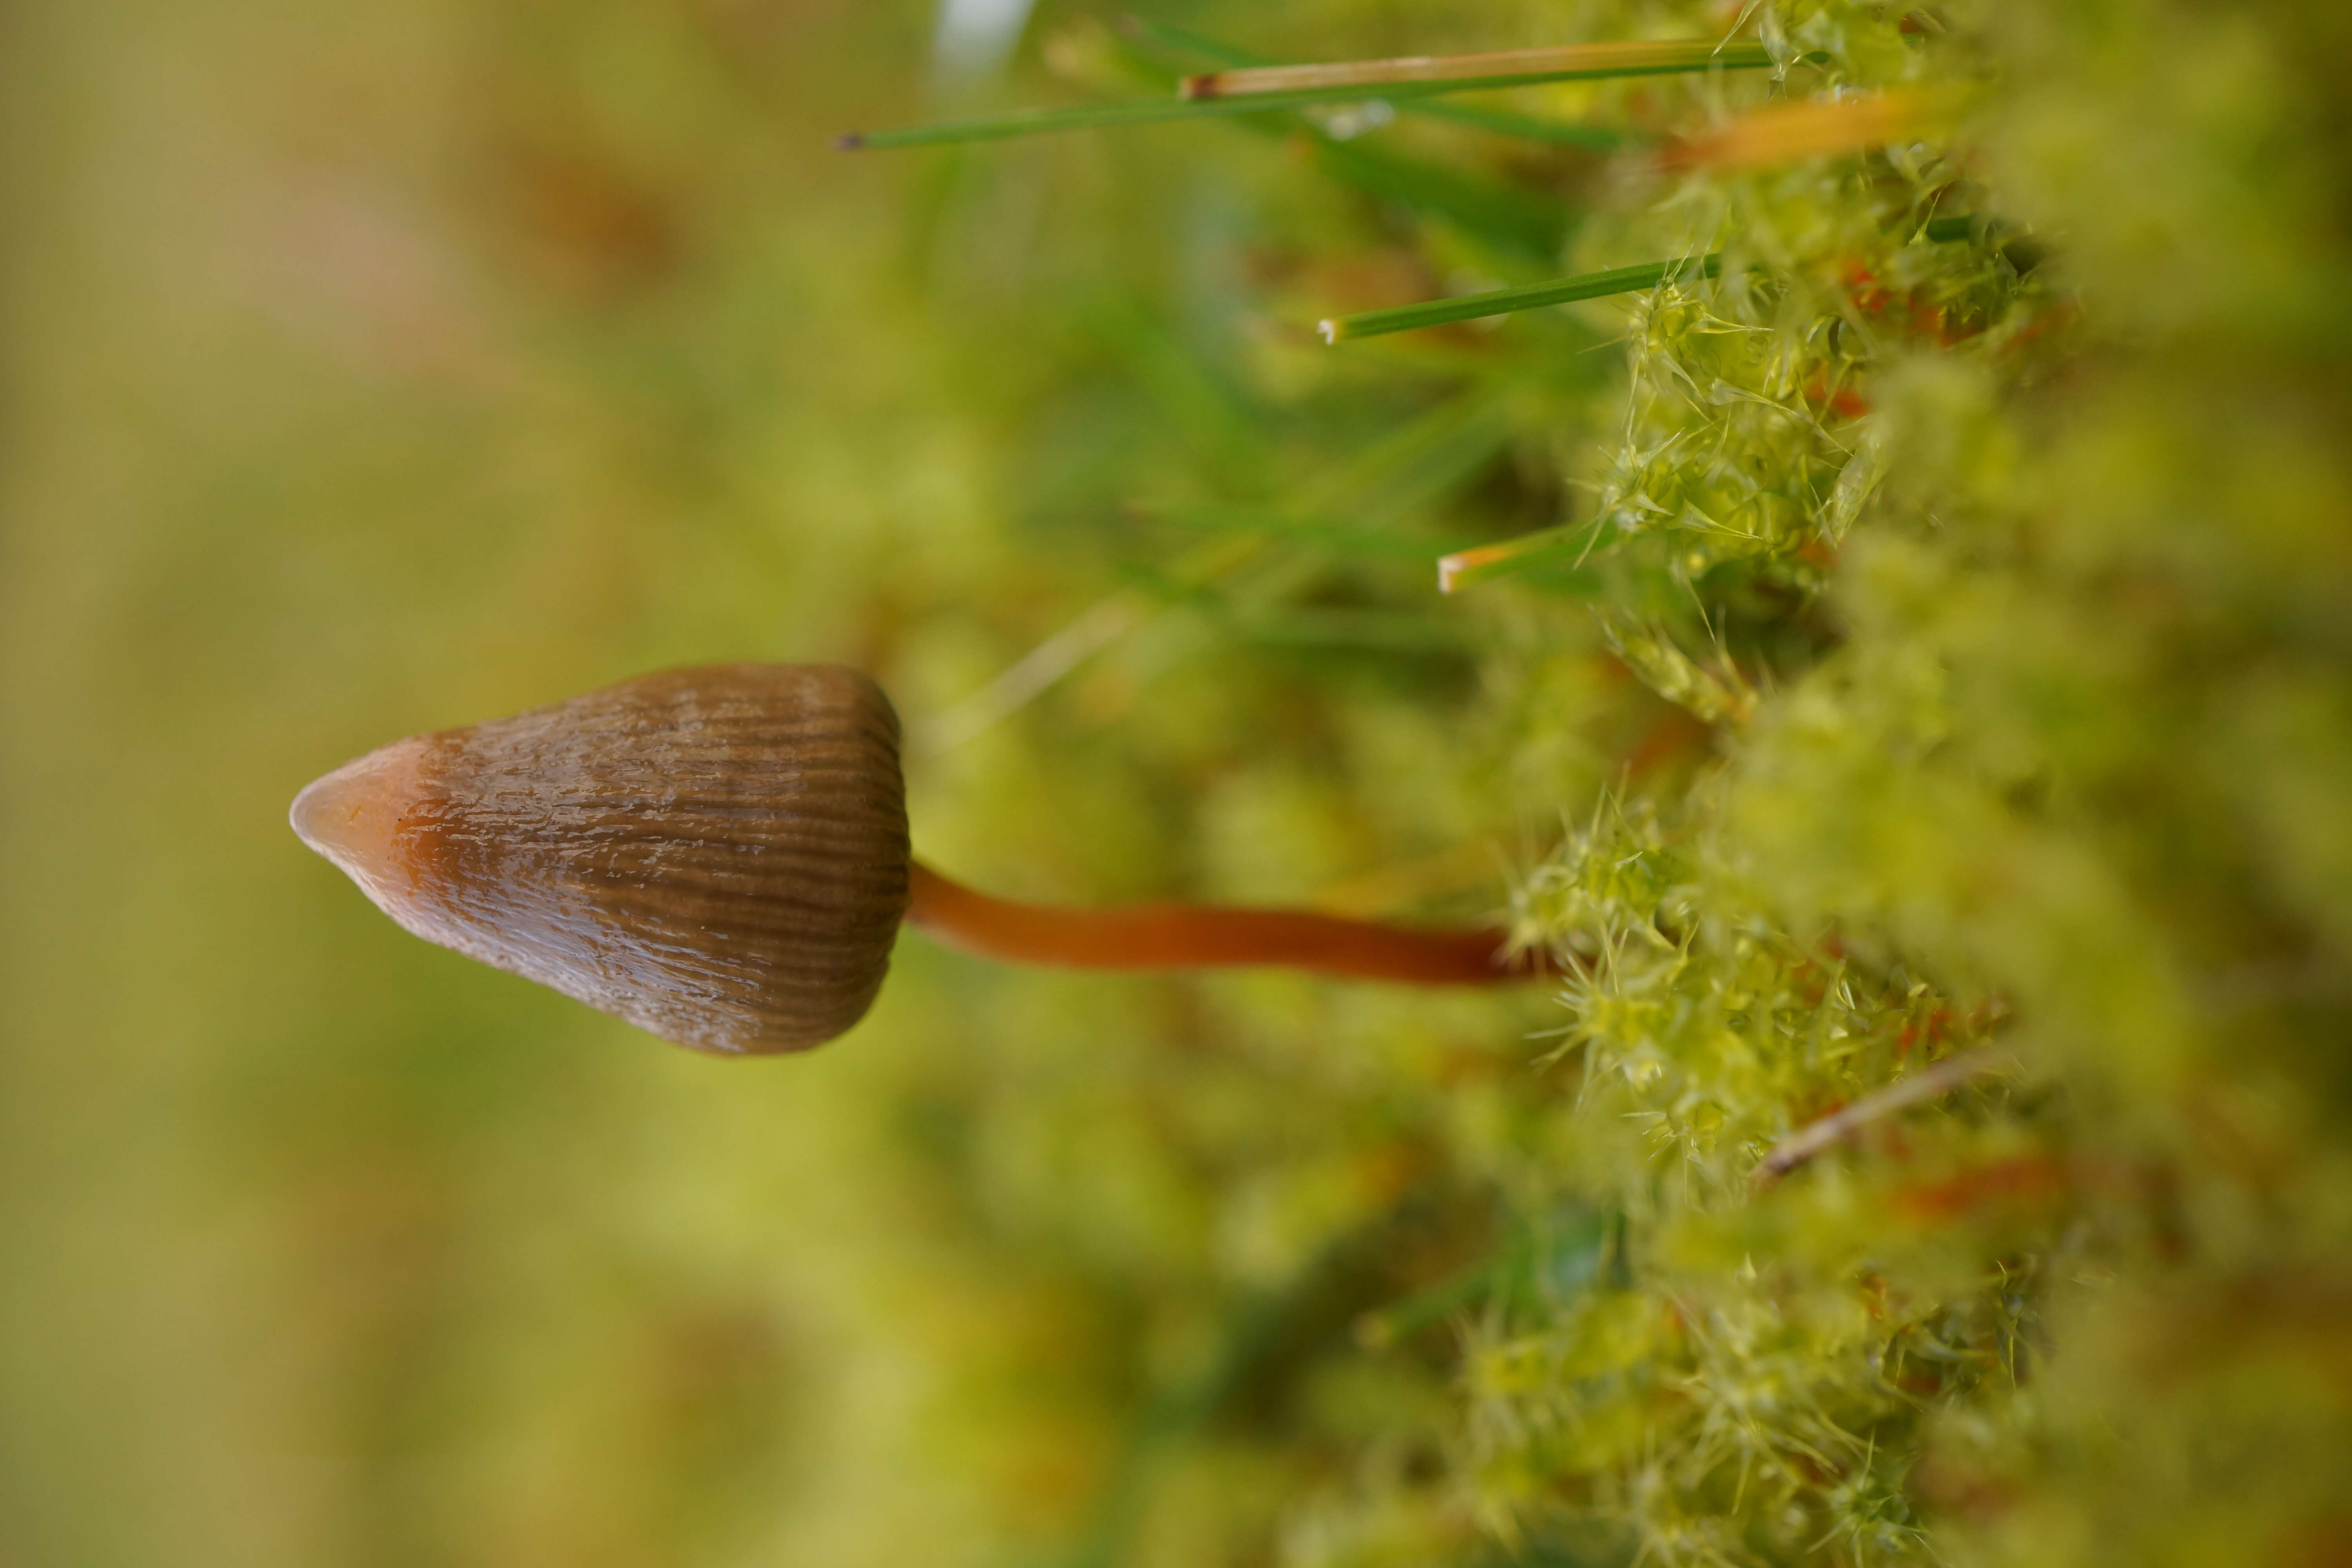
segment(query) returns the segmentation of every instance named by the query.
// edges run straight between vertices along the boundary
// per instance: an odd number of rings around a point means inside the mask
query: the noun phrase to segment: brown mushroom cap
[[[722,1053],[767,1053],[808,1047],[842,1034],[863,1016],[879,988],[908,898],[908,843],[896,716],[880,689],[846,667],[735,664],[658,672],[513,717],[404,739],[323,776],[300,793],[291,812],[294,829],[412,933],[539,982],[680,1045]]]

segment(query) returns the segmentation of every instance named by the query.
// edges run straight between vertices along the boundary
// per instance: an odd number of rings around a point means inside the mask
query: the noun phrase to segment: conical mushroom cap
[[[539,982],[679,1044],[711,1051],[763,1053],[804,1048],[837,1036],[863,1016],[879,987],[908,897],[908,847],[896,715],[874,682],[845,667],[740,664],[663,671],[517,716],[399,741],[318,779],[293,804],[294,830],[410,932]]]

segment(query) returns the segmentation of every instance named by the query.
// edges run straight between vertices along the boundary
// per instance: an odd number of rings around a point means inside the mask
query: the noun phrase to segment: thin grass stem
[[[1668,281],[1717,276],[1721,265],[1719,252],[1700,258],[1643,264],[1524,286],[1369,311],[1319,321],[1318,330],[1328,344],[1652,289]]]
[[[1019,110],[993,116],[872,132],[846,133],[835,138],[833,145],[841,151],[882,150],[958,144],[1064,132],[1119,127],[1221,115],[1275,112],[1299,105],[1360,100],[1363,95],[1326,93],[1301,94],[1296,101],[1228,100],[1198,105],[1181,100],[1148,100],[1078,106],[1065,109]]]

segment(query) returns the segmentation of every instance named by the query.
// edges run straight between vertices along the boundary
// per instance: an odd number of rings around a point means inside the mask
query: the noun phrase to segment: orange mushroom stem
[[[1107,970],[1154,970],[1234,966],[1281,966],[1328,975],[1421,984],[1490,984],[1528,978],[1551,971],[1540,953],[1513,951],[1507,933],[1493,929],[1415,929],[1305,911],[1162,904],[1083,909],[1044,906],[1001,899],[971,889],[913,861],[907,923],[959,950],[995,960]]]

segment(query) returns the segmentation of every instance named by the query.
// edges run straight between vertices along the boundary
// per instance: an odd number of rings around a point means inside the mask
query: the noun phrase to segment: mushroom
[[[966,889],[910,858],[895,711],[874,681],[845,666],[729,664],[654,673],[520,715],[403,739],[326,774],[299,793],[290,813],[295,831],[411,933],[545,984],[679,1045],[726,1054],[761,1054],[806,1048],[838,1036],[862,1017],[880,987],[901,921],[965,951],[999,959],[1114,970],[1262,964],[1422,984],[1496,982],[1544,972],[1495,930],[1422,931],[1307,912],[1156,905],[1084,911],[1011,902]]]

